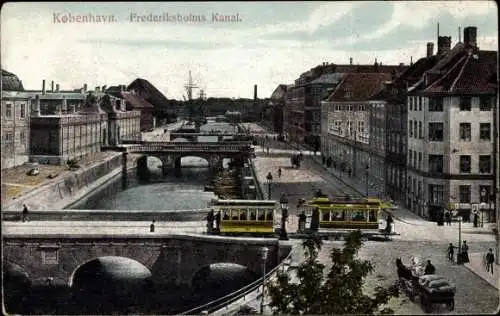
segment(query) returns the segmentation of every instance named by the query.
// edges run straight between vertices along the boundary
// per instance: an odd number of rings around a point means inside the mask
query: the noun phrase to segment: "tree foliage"
[[[331,267],[325,274],[325,266],[319,261],[318,256],[322,246],[322,241],[316,236],[305,239],[302,245],[305,252],[305,261],[294,269],[296,280],[292,280],[289,272],[278,272],[277,279],[268,285],[268,292],[271,299],[270,306],[276,314],[326,314],[330,315],[353,314],[393,314],[392,310],[383,306],[393,297],[399,295],[396,285],[386,288],[378,286],[372,296],[363,293],[363,285],[365,277],[372,272],[374,267],[370,261],[357,259],[357,254],[362,245],[361,232],[355,231],[346,237],[343,249],[333,248],[330,253]]]

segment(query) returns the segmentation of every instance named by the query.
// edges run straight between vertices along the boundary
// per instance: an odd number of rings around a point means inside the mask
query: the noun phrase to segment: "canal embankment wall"
[[[51,182],[29,192],[25,195],[2,206],[2,212],[21,212],[23,208],[23,203],[27,205],[30,211],[55,210],[63,209],[82,198],[108,181],[119,175],[123,170],[123,153],[116,153],[102,160],[87,166],[83,166],[61,176],[61,179]],[[130,158],[127,162],[127,168],[132,168],[135,160]]]

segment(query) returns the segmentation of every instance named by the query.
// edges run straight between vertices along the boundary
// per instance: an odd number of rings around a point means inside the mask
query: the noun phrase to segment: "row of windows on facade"
[[[6,143],[13,143],[16,141],[13,132],[7,131],[9,132],[5,132],[3,141]],[[25,131],[21,130],[19,134],[19,142],[20,144],[24,144],[26,141],[26,136]]]
[[[408,105],[409,111],[422,111],[424,106],[424,102],[425,98],[418,96],[408,97]],[[444,110],[443,105],[443,97],[437,97],[433,98],[429,98],[428,111],[431,112],[441,112]],[[479,111],[491,111],[491,103],[492,97],[488,96],[479,96]],[[460,111],[472,111],[472,97],[468,96],[460,97]]]
[[[438,122],[432,122],[428,124],[428,141],[444,141],[444,123]],[[412,137],[422,139],[424,138],[422,126],[422,122],[418,121],[418,126],[416,121],[411,120],[409,123],[408,132],[409,137]],[[464,141],[472,141],[471,123],[459,123],[459,140]],[[491,140],[491,123],[479,123],[479,140],[487,141]]]
[[[13,119],[14,117],[13,112],[13,108],[12,104],[5,104],[5,108],[4,117],[7,119]],[[26,104],[21,104],[19,105],[20,109],[20,113],[18,118],[23,119],[26,117]]]
[[[429,184],[428,187],[429,201],[433,203],[440,204],[444,204],[445,185]],[[458,185],[459,195],[458,199],[459,203],[471,203],[472,185]],[[478,191],[479,201],[474,201],[481,203],[491,203],[491,186],[485,185],[479,185]],[[413,196],[416,200],[421,198],[421,191],[422,183],[419,181],[417,194]],[[408,177],[409,185],[413,184],[413,188],[416,189],[416,179],[412,179],[412,177]],[[409,189],[410,193],[415,191],[410,188]],[[411,196],[408,197],[411,199]]]
[[[444,155],[428,155],[428,168],[429,172],[434,173],[443,173],[444,167]],[[491,173],[492,162],[491,155],[479,155],[478,163],[478,167],[479,173]],[[408,156],[408,165],[414,168],[422,169],[422,164],[423,154],[409,149]],[[471,155],[460,155],[459,158],[459,165],[460,173],[471,173],[472,157]]]

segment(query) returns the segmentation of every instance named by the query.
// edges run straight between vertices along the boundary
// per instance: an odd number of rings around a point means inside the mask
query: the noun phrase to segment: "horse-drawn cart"
[[[425,312],[431,312],[433,304],[445,304],[450,311],[454,311],[454,298],[456,290],[455,286],[442,276],[436,275],[426,275],[419,277],[419,283],[420,301],[423,308]]]
[[[420,303],[425,312],[431,312],[434,304],[445,304],[450,311],[454,310],[454,297],[456,290],[455,286],[450,283],[445,277],[437,275],[423,275],[423,270],[422,266],[414,263],[409,268],[402,264],[401,259],[397,259],[396,263],[398,268],[399,286],[413,302],[418,297],[420,297]]]

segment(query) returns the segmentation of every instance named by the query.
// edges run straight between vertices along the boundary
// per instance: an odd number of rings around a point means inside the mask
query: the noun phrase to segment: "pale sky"
[[[323,62],[347,64],[351,56],[355,64],[373,63],[376,58],[384,64],[409,64],[411,55],[415,61],[426,54],[426,42],[433,41],[437,49],[437,23],[440,23],[440,35],[452,36],[452,47],[458,40],[458,30],[468,26],[477,26],[479,48],[487,50],[498,50],[497,6],[494,1],[390,1],[357,2],[344,1],[340,2],[191,2],[151,3],[147,2],[71,3],[5,3],[1,11],[1,68],[17,74],[26,89],[41,89],[42,79],[59,83],[62,89],[80,88],[86,82],[90,88],[105,85],[129,84],[138,77],[147,79],[169,98],[181,99],[190,69],[195,83],[206,91],[207,97],[253,97],[253,85],[258,84],[258,97],[269,97],[278,84],[290,84],[303,72]],[[171,17],[178,15],[199,17],[199,22],[140,22],[136,17],[151,14]],[[63,23],[67,16],[90,15],[94,17],[101,15],[113,15],[113,23]],[[213,22],[213,13],[224,15],[239,14],[240,22]]]

